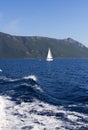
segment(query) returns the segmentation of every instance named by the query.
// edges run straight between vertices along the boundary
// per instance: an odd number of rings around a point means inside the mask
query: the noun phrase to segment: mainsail
[[[52,53],[51,52],[50,48],[49,47],[47,58],[46,60],[49,61],[53,61]]]

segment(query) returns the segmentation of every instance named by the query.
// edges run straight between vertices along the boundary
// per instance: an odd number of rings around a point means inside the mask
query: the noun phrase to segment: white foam
[[[2,69],[0,69],[0,72],[2,72]]]
[[[18,81],[20,79],[16,79],[8,78],[4,76],[0,76],[0,80],[1,78],[2,80],[11,82]]]
[[[40,86],[36,85],[34,87],[35,89],[41,91],[39,92],[44,92],[42,88]],[[33,87],[33,86],[32,85],[32,87]]]
[[[55,130],[56,128],[62,130],[66,130],[71,129],[75,130],[76,128],[79,129],[82,127],[84,127],[88,128],[88,124],[83,122],[82,122],[84,118],[88,120],[88,116],[83,114],[81,114],[77,112],[66,111],[64,107],[62,106],[58,107],[42,102],[38,100],[34,100],[34,102],[28,103],[23,102],[20,104],[16,104],[9,99],[5,97],[0,96],[0,130],[21,130],[23,126],[24,127],[32,127],[32,130],[44,130],[44,128],[48,130]],[[43,114],[45,115],[39,114],[43,112],[47,112],[51,113],[51,115]],[[59,116],[56,118],[56,113],[64,115],[65,119],[63,117]],[[68,120],[70,121],[66,121],[66,117]],[[26,128],[29,129],[31,128]],[[80,120],[81,118],[82,120]]]
[[[7,126],[7,122],[6,118],[5,107],[6,103],[5,105],[5,101],[0,95],[0,130],[2,130],[3,129],[4,130],[3,128]]]
[[[1,76],[0,79],[4,79],[3,80],[12,82],[22,80],[18,78],[19,79],[15,79],[4,77],[6,76]],[[29,75],[22,78],[23,79],[31,79],[35,81],[37,81],[37,77],[34,75]]]
[[[37,77],[34,75],[28,75],[30,76],[25,76],[24,79],[34,79],[32,80],[37,81]]]

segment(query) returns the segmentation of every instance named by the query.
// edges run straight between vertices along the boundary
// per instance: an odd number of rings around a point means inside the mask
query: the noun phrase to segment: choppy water
[[[12,60],[0,60],[0,130],[88,130],[88,59],[57,59],[52,62],[47,62],[44,60],[36,60],[22,59],[16,60],[10,59]]]

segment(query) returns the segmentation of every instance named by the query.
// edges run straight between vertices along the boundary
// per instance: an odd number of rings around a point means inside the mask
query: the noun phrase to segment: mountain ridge
[[[48,48],[51,48],[52,53],[54,58],[88,58],[88,48],[81,43],[71,38],[61,39],[52,38],[39,36],[18,36],[12,35],[5,33],[0,32],[0,58],[46,58],[47,54]]]

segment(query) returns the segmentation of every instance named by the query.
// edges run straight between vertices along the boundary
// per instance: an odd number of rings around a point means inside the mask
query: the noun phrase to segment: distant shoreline
[[[52,53],[53,58],[57,59],[58,58],[88,58],[88,48],[81,43],[71,38],[61,39],[50,38],[46,37],[34,36],[15,36],[0,32],[0,58],[20,58],[33,59],[37,58],[38,59],[46,59],[49,47]]]

